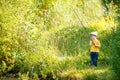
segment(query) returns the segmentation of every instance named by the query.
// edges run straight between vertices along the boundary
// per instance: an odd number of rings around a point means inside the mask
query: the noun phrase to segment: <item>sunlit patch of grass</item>
[[[110,69],[110,65],[103,65],[99,64],[98,67],[96,67],[92,68],[89,64],[88,62],[88,64],[83,61],[87,60],[89,63],[87,55],[85,53],[82,57],[82,55],[72,56],[60,56],[57,58],[60,66],[59,67],[61,71],[59,72],[59,76],[61,79],[62,80],[62,79],[69,80],[71,79],[76,80],[80,80],[78,79],[83,80],[108,80],[112,78],[112,74],[110,70],[108,69]],[[109,74],[111,75],[106,75]]]
[[[85,69],[80,71],[80,75],[81,74],[83,79],[88,80],[111,80],[112,76],[112,72],[110,71],[108,66],[106,66],[106,68],[100,66],[100,67],[95,68],[97,67]],[[108,74],[110,75],[107,75]]]
[[[70,80],[81,80],[82,79],[80,74],[78,72],[76,68],[72,68],[70,69],[66,70],[68,71],[63,71],[59,74],[61,78],[61,79]]]
[[[105,68],[100,67],[96,68],[90,68],[92,67],[81,70],[79,70],[76,68],[75,67],[67,69],[68,70],[64,70],[60,72],[59,71],[59,76],[61,80],[64,80],[62,79],[67,80],[111,80],[112,76],[112,74],[110,70],[109,72],[109,67],[108,66]]]

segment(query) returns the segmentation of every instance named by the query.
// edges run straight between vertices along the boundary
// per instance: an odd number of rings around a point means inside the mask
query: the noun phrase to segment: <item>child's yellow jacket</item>
[[[90,42],[90,51],[93,52],[99,52],[99,47],[94,46],[97,45],[101,46],[100,45],[100,41],[96,39],[92,40]]]

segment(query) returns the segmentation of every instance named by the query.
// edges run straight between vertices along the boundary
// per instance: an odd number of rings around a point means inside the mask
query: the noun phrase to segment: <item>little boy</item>
[[[91,34],[90,47],[90,53],[91,65],[97,67],[98,57],[99,53],[98,55],[99,51],[100,45],[100,42],[97,38],[97,32],[91,32],[90,36]]]

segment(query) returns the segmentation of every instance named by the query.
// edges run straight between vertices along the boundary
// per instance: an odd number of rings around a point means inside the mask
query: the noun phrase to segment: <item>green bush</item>
[[[78,53],[83,53],[89,50],[89,42],[90,38],[89,35],[91,31],[94,31],[94,29],[86,28],[78,26],[70,26],[72,27],[67,27],[62,29],[55,34],[54,38],[51,39],[54,39],[54,43],[50,45],[53,45],[57,47],[61,54],[62,53],[64,55],[66,55],[71,56],[69,55],[73,56],[72,55],[74,56],[80,54]]]
[[[119,43],[120,35],[119,37],[120,32],[120,28],[118,26],[117,30],[113,29],[110,33],[107,33],[105,37],[101,38],[104,39],[101,41],[105,43],[104,44],[103,46],[106,46],[103,48],[107,51],[104,51],[109,53],[109,63],[112,64],[112,69],[116,74],[116,76],[114,78],[117,80],[119,80],[120,78],[118,75],[120,74],[119,68],[120,64],[119,62],[120,58],[120,56],[119,51],[120,53],[119,49],[120,41]]]
[[[111,59],[112,61],[111,60],[112,64],[112,68],[115,72],[116,74],[116,78],[115,76],[116,80],[119,80],[120,79],[119,75],[120,73],[120,69],[119,71],[120,67],[119,69],[120,64],[119,60],[120,62],[120,53],[119,55],[120,49],[119,50],[120,46],[119,47],[120,43],[120,40],[119,42],[120,36],[119,37],[120,32],[120,28],[118,28],[117,31],[114,32],[113,30],[113,33],[111,35],[112,42],[111,47],[111,55],[114,57]],[[113,53],[114,53],[114,54],[113,55]]]

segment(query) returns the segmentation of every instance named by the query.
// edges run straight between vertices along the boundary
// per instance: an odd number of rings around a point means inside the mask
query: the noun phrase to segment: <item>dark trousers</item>
[[[92,66],[93,65],[97,67],[98,57],[98,52],[91,52],[90,55],[90,60],[91,58],[90,62]]]

